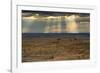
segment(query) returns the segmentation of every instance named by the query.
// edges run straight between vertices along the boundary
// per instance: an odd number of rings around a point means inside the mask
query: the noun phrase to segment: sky
[[[90,31],[90,14],[88,13],[77,13],[73,12],[75,13],[67,12],[56,12],[40,11],[29,11],[23,10],[22,13],[22,33],[89,33]]]

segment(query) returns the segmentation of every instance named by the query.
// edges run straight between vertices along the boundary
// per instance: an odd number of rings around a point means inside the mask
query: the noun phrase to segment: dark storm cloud
[[[50,12],[46,11],[34,11],[22,10],[22,15],[24,16],[28,16],[29,15],[30,16],[35,14],[39,14],[41,16],[67,16],[74,15],[78,15],[82,17],[85,17],[91,15],[88,13],[82,13],[70,12],[58,12],[48,11]]]
[[[22,17],[25,17],[32,16],[32,13],[28,12],[26,13],[22,13]]]

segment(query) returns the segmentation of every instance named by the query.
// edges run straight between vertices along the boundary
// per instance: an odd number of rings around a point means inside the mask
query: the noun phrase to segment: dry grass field
[[[30,39],[27,39],[23,37],[22,40],[22,62],[30,62],[45,61],[54,61],[69,60],[80,60],[89,59],[90,57],[90,42],[89,37],[86,37],[82,36],[84,37],[76,36],[78,37],[73,36],[69,37],[71,36],[67,37],[69,36],[65,37],[67,36],[64,36],[60,37],[34,37]]]

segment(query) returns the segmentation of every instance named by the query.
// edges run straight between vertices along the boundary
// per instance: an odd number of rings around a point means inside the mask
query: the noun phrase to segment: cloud
[[[28,12],[26,13],[22,13],[22,17],[27,17],[32,16],[32,13]]]
[[[71,33],[78,33],[85,32],[89,32],[90,22],[89,24],[90,17],[88,16],[83,16],[85,17],[73,14],[66,16],[48,16],[46,17],[42,16],[44,17],[40,16],[42,17],[37,16],[39,17],[31,16],[26,16],[28,15],[32,15],[30,14],[25,14],[27,15],[23,14],[25,16],[23,17],[22,18],[23,22],[22,23],[23,27],[22,28],[22,32],[25,33],[33,33],[31,32],[36,33],[58,33],[62,32]]]

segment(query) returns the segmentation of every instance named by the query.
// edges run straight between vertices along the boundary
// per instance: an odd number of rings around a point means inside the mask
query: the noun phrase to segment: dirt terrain
[[[69,60],[80,60],[89,59],[90,57],[90,42],[89,38],[76,37],[72,36],[73,37],[68,37],[64,36],[66,37],[34,37],[30,39],[23,38],[22,43],[22,62],[29,62],[44,61],[54,61]]]

